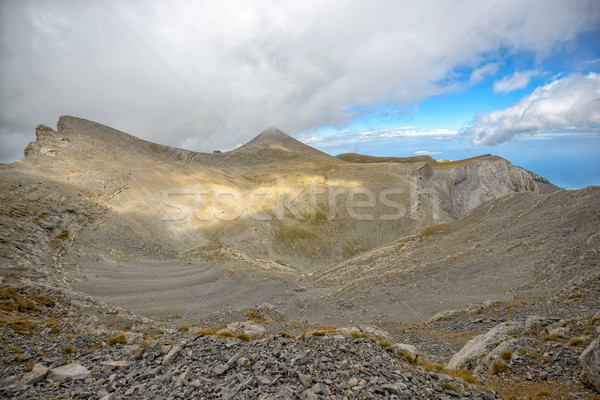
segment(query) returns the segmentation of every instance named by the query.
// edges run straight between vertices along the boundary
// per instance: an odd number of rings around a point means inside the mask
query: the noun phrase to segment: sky
[[[230,150],[244,143],[272,125],[310,145],[333,155],[350,152],[386,156],[407,156],[428,154],[437,159],[460,159],[488,153],[499,155],[568,189],[600,184],[600,4],[597,0],[385,1],[251,1],[56,1],[1,0],[0,5],[0,162],[7,163],[21,158],[28,142],[35,140],[35,127],[39,124],[55,127],[60,115],[71,115],[96,121],[153,142],[197,151]]]

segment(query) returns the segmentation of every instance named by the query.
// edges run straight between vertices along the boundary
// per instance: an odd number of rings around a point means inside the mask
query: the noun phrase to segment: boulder
[[[495,343],[504,341],[508,336],[509,332],[520,331],[522,328],[521,324],[514,321],[508,321],[497,325],[486,333],[475,337],[465,344],[465,345],[459,352],[454,355],[447,365],[447,369],[459,369],[464,367],[469,363],[477,362],[482,357],[495,347]]]
[[[89,370],[80,364],[76,363],[72,363],[59,367],[51,369],[48,373],[48,378],[54,381],[65,381],[69,379],[81,379],[89,377],[92,374]]]
[[[594,389],[598,392],[600,392],[600,337],[598,337],[581,353],[579,360],[582,366],[582,371],[580,377],[581,381],[586,385]]]
[[[38,382],[42,380],[48,373],[49,369],[42,364],[36,363],[31,371],[25,374],[22,379],[22,383],[30,385],[34,385]]]

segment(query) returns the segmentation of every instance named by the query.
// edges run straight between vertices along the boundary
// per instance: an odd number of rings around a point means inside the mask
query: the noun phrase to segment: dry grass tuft
[[[456,378],[461,378],[464,382],[475,385],[479,385],[480,383],[474,377],[471,372],[465,369],[462,369],[458,370],[446,370],[443,372],[450,376]]]
[[[281,331],[276,335],[292,339],[296,339],[296,336],[290,333],[283,331]]]
[[[218,332],[214,329],[200,329],[194,334],[197,335],[216,335],[216,332]]]
[[[494,375],[499,375],[497,374],[503,373],[507,371],[507,363],[502,361],[495,361],[492,365],[491,373]]]
[[[318,330],[310,332],[311,335],[314,336],[324,336],[327,334],[331,334],[338,333],[341,331],[338,329],[324,329],[322,330]]]
[[[113,337],[109,338],[107,342],[107,343],[109,346],[113,346],[119,344],[123,344],[123,345],[127,344],[127,340],[125,335],[124,334],[120,334],[120,335]]]
[[[71,346],[69,345],[64,348],[64,352],[67,354],[73,354],[74,352],[74,348]]]
[[[553,333],[551,334],[542,336],[540,339],[540,340],[545,341],[554,341],[558,340],[559,334],[557,333]]]
[[[418,361],[418,365],[422,366],[426,371],[431,372],[440,372],[444,371],[444,366],[438,363],[426,361],[426,360],[419,359]]]
[[[512,358],[512,351],[510,350],[509,350],[502,351],[501,356],[501,357],[504,361],[509,362]]]
[[[217,332],[217,337],[221,338],[234,337],[236,336],[230,331],[223,331],[218,333]]]
[[[351,336],[355,338],[368,338],[368,335],[358,331],[352,331],[348,334]]]
[[[398,355],[399,355],[411,363],[414,363],[414,357],[409,353],[403,350],[399,349],[397,351]]]
[[[249,335],[244,333],[241,333],[235,336],[235,337],[246,342],[251,342],[252,340],[252,339]]]
[[[456,392],[458,392],[457,388],[451,384],[447,382],[442,382],[441,384],[441,388],[444,390],[450,390]]]
[[[568,345],[573,347],[582,344],[583,340],[581,337],[574,337],[569,340]]]
[[[184,332],[189,331],[189,326],[181,326],[178,330],[178,332]]]

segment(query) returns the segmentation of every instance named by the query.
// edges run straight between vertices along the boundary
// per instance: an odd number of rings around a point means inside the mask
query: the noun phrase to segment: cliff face
[[[464,216],[468,212],[489,201],[515,193],[528,192],[539,192],[538,187],[528,172],[521,168],[513,166],[510,162],[502,158],[493,156],[487,156],[475,160],[463,166],[436,169],[432,179],[438,186],[446,189],[449,193],[450,205],[454,215],[458,217]]]

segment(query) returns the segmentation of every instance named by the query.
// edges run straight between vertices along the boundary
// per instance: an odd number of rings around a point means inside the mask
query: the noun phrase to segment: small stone
[[[267,378],[263,376],[256,376],[257,381],[261,384],[264,385],[271,385],[271,381]]]
[[[116,361],[110,360],[106,360],[108,361],[102,361],[100,364],[111,369],[120,369],[122,370],[127,369],[131,366],[129,362],[125,360]]]
[[[399,395],[400,393],[400,392],[396,386],[397,385],[389,384],[382,384],[381,387],[384,390],[392,394]]]
[[[352,388],[353,387],[357,386],[358,384],[358,380],[355,378],[351,378],[348,382],[348,386]]]
[[[311,377],[304,374],[300,372],[297,373],[297,374],[300,381],[305,388],[308,388],[312,386],[312,381]]]

